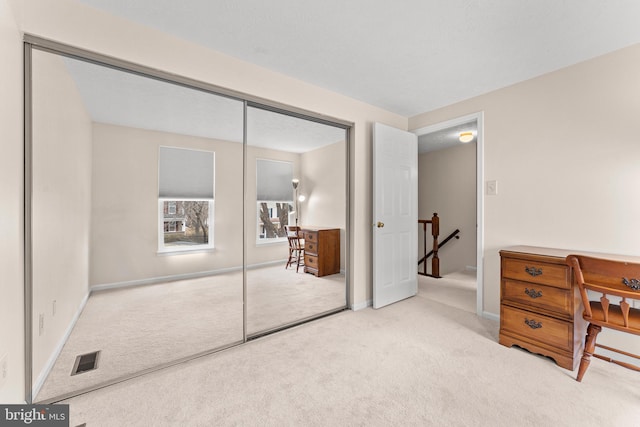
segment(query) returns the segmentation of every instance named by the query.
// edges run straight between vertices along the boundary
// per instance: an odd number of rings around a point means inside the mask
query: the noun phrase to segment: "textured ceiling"
[[[93,121],[150,130],[237,142],[243,142],[243,102],[129,73],[65,57],[64,63],[79,90],[85,106]],[[255,108],[249,108],[247,114],[247,141],[248,145],[297,153],[303,153],[345,140],[346,134],[343,129]],[[46,73],[49,71],[35,68],[34,73]],[[33,55],[50,55],[50,53],[36,51]]]
[[[459,140],[460,133],[469,131],[473,133],[473,140],[468,143],[477,142],[477,124],[475,120],[471,122],[450,127],[445,129],[418,136],[418,150],[419,154],[448,148],[462,144]]]
[[[292,0],[79,0],[83,3],[224,53],[366,102],[408,117],[504,87],[627,46],[640,42],[640,1],[634,0],[453,0],[447,1],[425,0],[330,0],[314,1]]]

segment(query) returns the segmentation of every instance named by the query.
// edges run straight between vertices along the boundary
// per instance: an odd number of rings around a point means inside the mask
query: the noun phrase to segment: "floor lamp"
[[[298,208],[299,210],[298,203],[298,189],[299,181],[296,177],[296,179],[292,179],[292,185],[294,190],[295,196],[294,194],[295,200],[295,225],[298,226]]]
[[[292,184],[295,194],[295,222],[297,227],[298,225],[298,215],[300,207],[300,202],[305,202],[303,201],[307,198],[305,196],[301,194],[301,195],[298,194],[298,190],[299,180],[297,179],[292,179]]]

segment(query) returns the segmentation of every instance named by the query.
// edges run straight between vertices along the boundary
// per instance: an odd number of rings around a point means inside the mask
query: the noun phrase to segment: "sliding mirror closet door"
[[[243,102],[152,78],[33,49],[31,58],[31,139],[26,142],[32,153],[27,162],[27,199],[31,213],[27,221],[33,238],[26,245],[31,258],[31,273],[26,288],[31,290],[32,381],[34,401],[51,401],[85,390],[117,381],[147,370],[243,342],[243,168]]]
[[[248,336],[255,336],[345,308],[347,289],[346,275],[347,223],[347,146],[345,129],[255,107],[247,107],[247,152],[245,162],[246,198],[245,207],[246,295],[246,327]]]

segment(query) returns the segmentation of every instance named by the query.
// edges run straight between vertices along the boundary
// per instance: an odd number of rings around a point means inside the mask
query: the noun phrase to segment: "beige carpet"
[[[465,311],[430,300],[421,287],[418,296],[378,310],[348,311],[253,341],[243,345],[80,396],[69,400],[72,426],[86,422],[88,426],[257,426],[323,426],[346,425],[387,426],[637,426],[640,419],[640,374],[595,359],[581,384],[576,382],[573,373],[560,368],[549,360],[516,348],[507,348],[497,344],[498,324]]]
[[[132,374],[202,352],[240,342],[243,338],[242,297],[242,272],[227,274],[161,284],[98,292],[90,297],[74,329],[35,400],[43,401]],[[247,331],[249,335],[327,311],[345,306],[346,302],[345,277],[339,274],[320,278],[291,269],[286,270],[280,265],[249,270],[247,274]],[[97,370],[70,376],[76,356],[97,350],[101,351]]]
[[[432,300],[473,313],[477,313],[477,284],[475,271],[467,270],[454,272],[437,279],[432,277],[419,275],[418,278],[420,288],[424,296]]]

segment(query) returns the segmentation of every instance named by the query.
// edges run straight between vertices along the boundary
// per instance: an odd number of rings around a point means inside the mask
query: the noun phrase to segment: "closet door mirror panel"
[[[32,128],[30,170],[31,235],[32,376],[35,401],[48,401],[75,391],[98,386],[149,369],[243,341],[243,242],[241,237],[243,201],[243,102],[152,78],[33,49],[31,85]],[[97,367],[72,375],[78,356],[98,352]]]
[[[246,324],[248,336],[254,336],[346,307],[346,265],[345,261],[347,204],[346,189],[347,166],[346,155],[346,131],[341,128],[249,105],[247,109],[247,151],[245,167],[246,192],[245,213],[245,245],[247,265],[246,282],[247,317]],[[305,259],[318,251],[310,241],[304,242],[304,229],[330,230],[333,237],[323,259],[333,256],[333,268],[319,275]],[[293,248],[286,232],[295,226],[300,228],[300,249]]]

